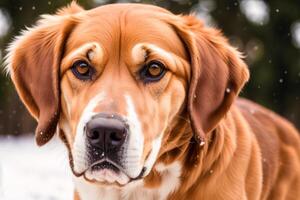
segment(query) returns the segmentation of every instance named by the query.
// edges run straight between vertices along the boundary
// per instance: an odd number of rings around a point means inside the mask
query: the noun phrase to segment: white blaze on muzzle
[[[92,98],[88,104],[85,108],[81,116],[76,129],[76,134],[74,142],[73,153],[72,152],[74,163],[74,170],[78,173],[80,173],[87,169],[90,166],[88,166],[86,146],[86,136],[84,130],[86,123],[90,121],[93,116],[97,114],[94,111],[98,104],[105,99],[105,93],[103,92],[98,94],[93,98]]]
[[[125,99],[127,104],[127,114],[126,118],[128,122],[129,126],[128,145],[126,151],[126,156],[124,157],[125,161],[129,164],[127,164],[128,175],[132,177],[137,177],[143,169],[143,165],[141,164],[142,154],[143,156],[144,141],[144,137],[140,121],[139,120],[132,100],[130,96],[129,95],[125,95]]]

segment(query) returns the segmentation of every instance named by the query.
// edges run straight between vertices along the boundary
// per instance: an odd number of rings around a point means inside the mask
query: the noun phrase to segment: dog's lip
[[[103,168],[99,170],[91,170],[91,169],[86,171],[83,176],[86,181],[96,184],[105,185],[115,185],[121,187],[128,183],[130,180],[130,178],[124,173],[120,171],[116,171],[110,168],[110,167],[108,168]]]
[[[97,161],[90,165],[90,166],[87,170],[95,171],[99,170],[103,170],[100,168],[112,170],[116,172],[118,172],[119,171],[125,173],[123,174],[127,174],[121,169],[123,168],[116,163],[108,159],[104,158],[105,159],[102,159],[98,161]],[[94,169],[98,167],[97,166],[101,169]],[[107,166],[107,167],[105,166],[106,164]]]
[[[143,167],[140,173],[137,177],[131,177],[125,172],[124,172],[123,168],[114,162],[110,160],[106,159],[102,159],[100,160],[95,162],[88,167],[82,174],[85,180],[89,182],[98,184],[103,185],[115,185],[119,187],[121,187],[131,182],[139,180],[143,178],[145,173],[146,169],[147,168]],[[128,182],[123,184],[117,182],[111,183],[105,182],[107,181],[101,182],[103,181],[98,181],[95,179],[89,179],[86,175],[87,172],[100,171],[102,170],[109,170],[114,173],[117,174],[122,173],[122,175],[124,175],[128,178]],[[104,163],[106,163],[113,166],[111,167],[115,167],[117,170],[110,169],[110,167],[106,168],[105,166],[103,169],[92,169]],[[101,166],[100,168],[102,168]]]
[[[71,165],[72,173],[77,177],[82,177],[87,181],[89,182],[98,184],[103,185],[104,183],[105,182],[101,182],[94,179],[91,180],[86,177],[86,173],[88,172],[92,172],[92,167],[105,161],[108,161],[120,170],[119,173],[121,173],[129,178],[129,180],[127,184],[131,182],[137,181],[145,177],[146,175],[145,176],[146,167],[143,167],[140,173],[137,177],[131,177],[125,172],[124,172],[123,168],[118,165],[112,161],[111,160],[107,160],[107,158],[103,158],[103,159],[97,161],[92,164],[85,170],[81,172],[77,172],[74,170],[74,166],[72,162],[71,161],[70,167]],[[115,185],[121,187],[125,185],[125,184],[123,185],[116,182],[116,183],[111,184],[110,182],[109,185]],[[112,171],[115,173],[117,172]],[[106,182],[105,185],[107,185]]]

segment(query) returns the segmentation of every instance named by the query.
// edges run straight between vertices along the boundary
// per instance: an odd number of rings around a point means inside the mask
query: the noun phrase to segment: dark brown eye
[[[91,80],[92,78],[93,72],[93,68],[85,61],[78,61],[74,63],[71,69],[73,73],[78,79],[83,80]]]
[[[165,72],[166,72],[165,67],[161,62],[157,61],[151,61],[141,70],[140,74],[142,79],[146,82],[153,82],[158,81],[164,76]]]
[[[151,77],[156,77],[160,75],[162,73],[163,69],[161,66],[155,63],[151,64],[148,68],[148,71],[149,75],[153,76]]]

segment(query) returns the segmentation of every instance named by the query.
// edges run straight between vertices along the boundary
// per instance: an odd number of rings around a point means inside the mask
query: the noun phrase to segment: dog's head
[[[74,3],[72,5],[59,11],[56,15],[43,16],[36,26],[26,31],[10,46],[7,59],[9,72],[23,102],[38,123],[36,131],[36,140],[38,145],[46,144],[58,130],[69,149],[71,167],[76,176],[83,176],[87,181],[96,183],[124,185],[134,180],[143,178],[149,174],[159,157],[168,151],[185,144],[189,144],[193,134],[200,145],[205,145],[206,134],[213,130],[226,113],[248,77],[248,70],[238,54],[217,30],[206,27],[193,16],[176,16],[161,8],[149,5],[127,4],[109,5],[86,11]],[[188,131],[190,126],[192,131]]]

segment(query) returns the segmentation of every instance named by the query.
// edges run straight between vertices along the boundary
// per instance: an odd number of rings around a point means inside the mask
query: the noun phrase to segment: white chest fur
[[[147,200],[165,200],[169,194],[176,190],[180,184],[181,166],[178,162],[175,162],[170,165],[166,166],[162,164],[158,164],[155,169],[162,174],[162,181],[160,186],[153,189],[149,189],[145,187],[142,180],[134,182],[129,184],[125,187],[121,189],[115,188],[105,188],[101,187],[88,183],[81,178],[75,178],[75,186],[80,195],[81,200],[142,200],[140,199]]]

